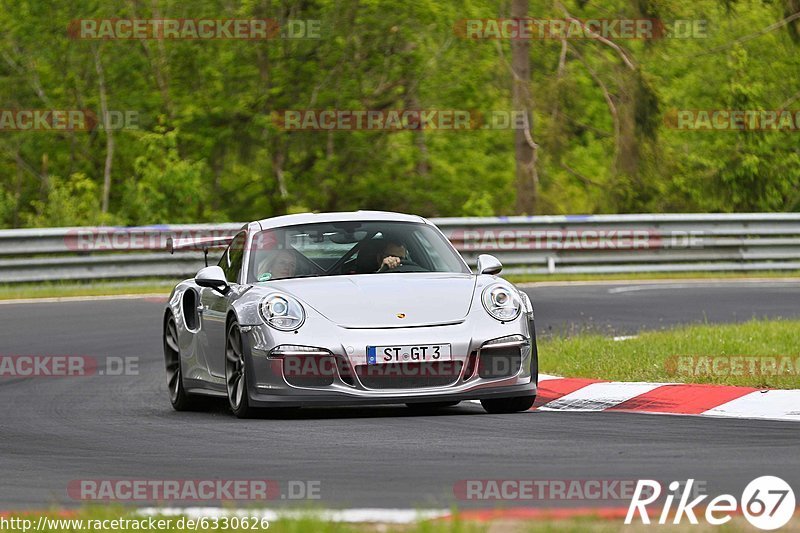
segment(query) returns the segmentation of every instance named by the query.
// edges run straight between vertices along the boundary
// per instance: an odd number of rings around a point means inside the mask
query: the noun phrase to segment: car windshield
[[[292,226],[265,230],[254,235],[248,271],[248,283],[294,278],[359,274],[379,274],[393,272],[437,272],[466,273],[470,272],[456,251],[438,231],[426,224],[402,222],[364,222],[346,221]]]

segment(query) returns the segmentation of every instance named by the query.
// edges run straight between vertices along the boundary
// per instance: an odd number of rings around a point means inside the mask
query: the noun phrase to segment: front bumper
[[[412,394],[408,393],[376,396],[371,394],[359,395],[347,393],[328,391],[294,391],[290,394],[284,395],[257,393],[255,395],[251,392],[249,399],[251,407],[298,407],[395,404],[472,400],[518,396],[535,396],[537,388],[534,382],[520,385],[493,387],[489,387],[458,392],[451,389]]]
[[[252,355],[248,360],[248,387],[250,404],[256,407],[293,407],[331,405],[382,404],[448,401],[537,395],[537,352],[533,325],[524,316],[511,323],[501,324],[492,319],[440,326],[387,329],[348,329],[310,319],[297,334],[278,332],[266,326],[254,326],[245,331],[246,352]],[[367,365],[366,346],[374,345],[446,344],[451,344],[452,363],[445,378],[438,381],[398,381],[392,381],[389,375],[384,382],[369,379],[363,373],[366,368],[374,369],[375,365]],[[270,356],[270,351],[277,345],[309,346],[323,350],[336,361],[329,379],[300,384],[286,373],[287,365],[284,359]],[[518,355],[508,372],[484,372],[480,365],[500,352],[486,344],[489,340],[517,338]],[[507,351],[510,345],[506,342],[496,345]]]

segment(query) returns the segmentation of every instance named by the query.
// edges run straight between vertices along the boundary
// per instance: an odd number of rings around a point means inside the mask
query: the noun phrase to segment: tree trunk
[[[14,191],[14,204],[12,222],[12,227],[15,228],[19,227],[19,213],[22,194],[23,172],[23,162],[19,146],[17,146],[15,150],[16,177]]]
[[[277,209],[277,214],[287,214],[289,205],[289,193],[284,170],[284,166],[286,159],[285,146],[281,138],[281,133],[278,133],[273,144],[273,149],[271,150],[272,164],[272,170],[278,186],[279,198],[279,205]]]
[[[47,205],[50,188],[49,169],[49,157],[47,153],[43,153],[41,159],[41,169],[40,176],[41,180],[40,185],[40,201],[45,205]]]
[[[639,141],[637,137],[636,116],[637,103],[636,98],[636,78],[635,73],[624,67],[618,67],[619,93],[617,106],[619,118],[619,131],[618,148],[616,156],[615,167],[616,174],[633,179],[637,178],[639,173],[640,152]]]
[[[102,120],[103,127],[106,135],[106,156],[104,168],[103,185],[101,211],[104,214],[108,213],[111,184],[111,175],[115,145],[112,128],[110,126],[107,99],[106,88],[102,63],[99,50],[95,50],[95,64],[98,75]]]
[[[515,39],[511,41],[512,71],[512,103],[514,111],[522,114],[525,118],[524,128],[517,127],[514,132],[514,137],[516,172],[516,190],[517,194],[516,209],[518,214],[536,214],[538,199],[538,175],[536,169],[536,152],[537,146],[533,141],[530,131],[532,123],[530,84],[530,41],[525,39]],[[511,17],[516,19],[528,17],[529,0],[512,0],[511,7]]]

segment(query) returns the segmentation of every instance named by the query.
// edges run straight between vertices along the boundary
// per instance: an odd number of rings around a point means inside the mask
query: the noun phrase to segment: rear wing
[[[167,238],[166,245],[168,252],[173,253],[177,250],[187,249],[204,250],[211,248],[227,247],[236,235],[229,236],[194,237],[186,238],[175,238],[171,237]]]
[[[197,250],[202,250],[204,253],[205,265],[208,266],[208,250],[211,248],[223,248],[228,246],[236,235],[229,236],[190,237],[188,238],[178,238],[168,237],[166,243],[166,247],[170,254],[174,254],[176,250],[186,250],[190,249]]]

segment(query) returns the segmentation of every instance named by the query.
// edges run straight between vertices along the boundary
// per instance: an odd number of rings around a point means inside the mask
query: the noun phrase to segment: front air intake
[[[318,355],[287,355],[283,357],[283,371],[284,377],[287,383],[293,386],[302,387],[324,387],[332,384],[337,373],[336,364],[336,358],[331,355],[320,356]]]
[[[478,376],[484,379],[494,379],[514,376],[520,371],[522,358],[520,346],[504,346],[493,348],[489,345],[481,349],[478,361]]]
[[[356,365],[356,372],[359,379],[365,387],[373,389],[413,389],[418,388],[441,387],[452,385],[459,377],[463,363],[459,361],[442,361],[438,362],[421,362],[391,363],[372,365]]]

